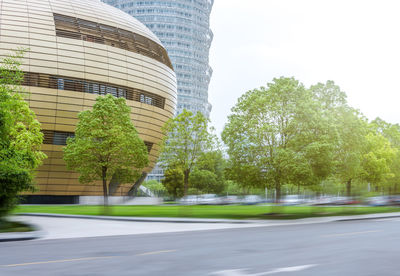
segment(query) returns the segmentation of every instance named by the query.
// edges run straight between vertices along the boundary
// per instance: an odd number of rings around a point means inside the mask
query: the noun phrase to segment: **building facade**
[[[38,171],[36,180],[39,191],[34,194],[45,196],[57,196],[102,195],[102,186],[100,182],[89,185],[79,184],[77,172],[68,171],[62,157],[62,150],[68,136],[73,136],[78,119],[78,112],[91,108],[99,95],[111,94],[117,97],[124,97],[131,108],[131,117],[134,124],[149,150],[150,166],[144,169],[144,174],[152,170],[159,153],[158,145],[163,137],[161,127],[176,113],[177,93],[176,76],[166,51],[157,37],[141,23],[127,14],[98,0],[26,0],[22,1],[8,0],[0,0],[0,57],[6,57],[13,49],[24,48],[28,50],[23,60],[22,69],[25,73],[23,86],[29,93],[28,101],[31,109],[35,112],[44,132],[44,141],[43,150],[48,157]],[[123,185],[115,184],[110,190],[111,195],[126,195],[132,187],[132,183]]]
[[[210,15],[214,0],[156,0],[152,1],[134,0],[103,0],[103,1],[124,11],[136,18],[147,26],[161,41],[167,50],[176,73],[177,79],[178,98],[177,107],[177,114],[186,109],[195,113],[199,111],[208,119],[211,111],[211,105],[208,101],[208,87],[212,74],[212,70],[209,64],[209,50],[214,35],[210,29]],[[160,182],[163,177],[163,171],[161,167],[157,165],[147,178],[147,180],[155,179]]]

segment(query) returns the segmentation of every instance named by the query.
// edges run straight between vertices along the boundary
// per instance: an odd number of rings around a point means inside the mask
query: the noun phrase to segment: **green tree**
[[[212,150],[215,142],[215,136],[211,134],[208,129],[209,120],[204,117],[200,112],[194,114],[184,109],[183,112],[174,118],[169,120],[164,127],[164,132],[166,135],[161,145],[161,154],[159,160],[161,164],[164,168],[177,168],[181,169],[184,175],[184,195],[186,195],[189,187],[189,179],[191,171],[195,168],[198,160],[202,153]]]
[[[391,179],[390,169],[388,164],[392,164],[391,160],[392,156],[391,147],[384,141],[384,137],[380,137],[371,133],[371,130],[377,134],[383,134],[383,132],[390,132],[388,124],[378,119],[370,126],[367,121],[360,112],[347,105],[345,93],[332,81],[328,81],[327,83],[314,85],[310,89],[316,99],[322,106],[322,118],[329,122],[330,129],[337,133],[337,139],[331,139],[335,149],[332,161],[333,173],[332,177],[339,180],[345,187],[347,196],[351,196],[353,181],[360,182],[364,181],[381,183],[385,180]],[[391,134],[392,140],[396,140],[395,133],[392,128]],[[334,183],[334,181],[329,181],[325,183]]]
[[[367,120],[357,111],[349,107],[341,109],[337,116],[339,124],[338,130],[339,134],[339,144],[335,153],[336,167],[335,173],[338,178],[345,184],[347,197],[352,195],[352,183],[356,180],[360,180],[362,169],[362,163],[363,157],[367,149],[367,141],[366,137],[368,130]]]
[[[329,181],[324,181],[324,189],[326,190],[326,185],[340,182],[345,186],[347,195],[350,196],[352,192],[352,184],[354,180],[360,180],[362,169],[361,163],[366,149],[366,135],[368,131],[368,122],[360,112],[348,106],[346,99],[346,94],[332,81],[327,81],[325,84],[319,83],[310,87],[310,89],[316,99],[320,104],[322,108],[322,118],[327,121],[332,137],[331,141],[334,148],[331,165],[333,174]]]
[[[34,113],[29,107],[28,103],[24,99],[24,92],[21,86],[23,78],[23,74],[20,69],[21,61],[23,57],[24,51],[18,51],[14,54],[2,59],[0,67],[0,216],[8,212],[16,202],[17,195],[22,191],[29,190],[34,191],[33,179],[35,170],[46,156],[40,149],[43,141],[43,135],[40,131],[40,123],[38,122]]]
[[[216,177],[219,182],[223,182],[224,180],[224,171],[226,167],[226,161],[224,158],[221,150],[211,150],[213,151],[204,152],[201,154],[198,160],[197,165],[196,167],[201,170],[207,170],[214,173]]]
[[[195,188],[203,193],[212,193],[219,194],[223,192],[224,190],[224,183],[217,180],[217,178],[216,174],[208,170],[195,169],[190,175],[189,182],[190,180],[191,187]]]
[[[168,168],[164,173],[164,178],[162,181],[162,183],[166,189],[169,194],[171,195],[175,198],[179,198],[183,196],[184,194],[184,176],[182,170],[177,168]]]
[[[231,195],[240,195],[242,192],[243,185],[241,185],[231,180],[226,180],[225,184],[225,188],[224,193]]]
[[[387,180],[393,177],[390,169],[392,162],[396,155],[396,149],[392,148],[389,141],[382,135],[378,133],[371,132],[366,135],[367,145],[366,152],[363,157],[362,162],[362,170],[361,175],[364,180],[371,184],[375,187],[375,191],[378,191],[379,189],[384,190],[384,184],[387,183]]]
[[[314,101],[313,94],[294,78],[287,78],[281,77],[268,84],[268,88],[263,87],[248,92],[240,98],[236,106],[232,108],[232,113],[228,118],[228,122],[222,134],[222,139],[228,147],[228,153],[230,157],[230,173],[231,179],[239,183],[243,183],[243,178],[261,187],[272,186],[276,191],[277,200],[280,198],[282,185],[288,184],[307,185],[318,183],[330,174],[330,164],[333,148],[329,124],[321,116],[322,108],[318,101]]]
[[[253,164],[246,163],[240,159],[236,159],[231,156],[227,163],[225,170],[225,176],[228,180],[226,181],[228,186],[227,190],[229,194],[238,194],[242,193],[247,194],[243,191],[248,191],[261,188],[263,189],[268,188],[273,188],[269,184],[265,178],[265,171],[261,170]],[[235,193],[233,189],[237,187],[241,187],[240,192],[238,189]]]
[[[97,98],[92,110],[87,110],[79,113],[78,117],[79,121],[76,128],[75,137],[67,139],[67,145],[64,149],[64,159],[69,169],[74,170],[80,173],[79,181],[86,184],[98,180],[102,180],[103,186],[104,204],[108,206],[109,184],[106,183],[113,178],[117,180],[120,184],[125,183],[134,182],[140,175],[143,168],[148,165],[148,154],[147,149],[143,141],[139,136],[130,118],[130,108],[127,106],[124,98],[116,98],[110,95]]]
[[[390,170],[393,177],[387,178],[387,185],[389,189],[389,193],[393,193],[395,194],[399,192],[400,182],[400,125],[396,124],[390,124],[379,118],[377,118],[371,122],[371,126],[374,131],[384,136],[390,142],[391,146],[396,149],[396,152],[393,160],[391,163]]]
[[[334,112],[343,107],[346,107],[347,105],[346,95],[345,92],[341,91],[340,87],[335,84],[334,81],[329,80],[325,83],[319,83],[310,87],[310,91],[311,91],[316,100],[320,102],[323,111],[328,115]]]

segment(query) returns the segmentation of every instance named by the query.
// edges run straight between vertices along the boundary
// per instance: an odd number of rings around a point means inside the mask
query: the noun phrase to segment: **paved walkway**
[[[400,212],[395,213],[387,213],[364,215],[350,216],[313,218],[294,220],[235,220],[213,219],[170,218],[152,218],[130,217],[113,217],[66,215],[48,214],[28,214],[12,217],[11,219],[32,224],[40,228],[40,239],[55,239],[125,235],[177,232],[224,229],[257,227],[322,223],[338,221],[374,219],[383,219],[387,218],[400,217]]]
[[[126,221],[104,220],[98,220],[79,218],[51,217],[29,216],[18,216],[11,219],[29,223],[39,227],[43,232],[42,239],[78,238],[83,237],[115,236],[120,235],[145,234],[189,231],[208,230],[264,226],[264,224],[258,224],[254,223],[248,224],[216,223],[187,223],[165,222]]]

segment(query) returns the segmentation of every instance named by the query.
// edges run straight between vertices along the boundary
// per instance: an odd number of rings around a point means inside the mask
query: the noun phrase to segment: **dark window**
[[[94,94],[103,95],[110,94],[116,97],[123,97],[127,99],[151,105],[164,109],[165,105],[165,98],[155,94],[138,89],[114,85],[107,83],[98,83],[87,81],[83,79],[73,79],[69,77],[51,75],[34,73],[24,72],[24,76],[23,85],[30,86],[49,88],[90,93]]]
[[[32,86],[39,86],[39,74],[35,73],[26,73],[25,72],[24,77],[23,85]]]
[[[75,85],[75,81],[73,80],[65,79],[64,78],[63,83],[64,81],[63,90],[69,90],[76,91]]]
[[[41,87],[49,87],[50,85],[50,75],[44,74],[37,74],[39,75],[38,80],[38,86]]]
[[[145,103],[150,105],[154,105],[153,102],[154,102],[152,97],[149,96],[144,94],[141,94],[140,97],[140,102]]]
[[[117,97],[120,97],[127,98],[127,90],[123,88],[118,88],[118,92]]]
[[[67,138],[70,137],[74,137],[74,133],[68,132],[59,132],[55,131],[53,135],[53,143],[51,144],[58,145],[66,145],[67,143]]]
[[[151,142],[144,141],[145,146],[146,145],[148,152],[149,154],[153,146],[153,143]]]
[[[46,130],[40,130],[43,132],[44,136],[43,143],[46,144],[53,144],[54,131]]]
[[[76,133],[70,132],[64,132],[48,130],[42,130],[42,131],[44,135],[44,139],[43,143],[45,144],[62,145],[66,145],[66,140],[67,142],[68,137],[74,137]],[[144,143],[147,148],[148,152],[150,152],[154,144],[155,143],[144,141]]]

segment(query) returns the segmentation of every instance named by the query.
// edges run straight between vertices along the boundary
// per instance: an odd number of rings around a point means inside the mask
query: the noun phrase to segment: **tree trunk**
[[[188,191],[189,182],[189,178],[190,170],[188,169],[187,168],[184,172],[184,196],[186,196]]]
[[[102,168],[102,172],[103,188],[104,204],[105,207],[108,206],[108,193],[107,189],[106,176],[107,168],[103,166]]]
[[[277,182],[275,185],[276,193],[275,203],[279,203],[280,202],[281,194],[281,187],[280,183]]]
[[[347,197],[350,197],[351,195],[351,187],[352,179],[349,179],[346,184],[346,191]]]

